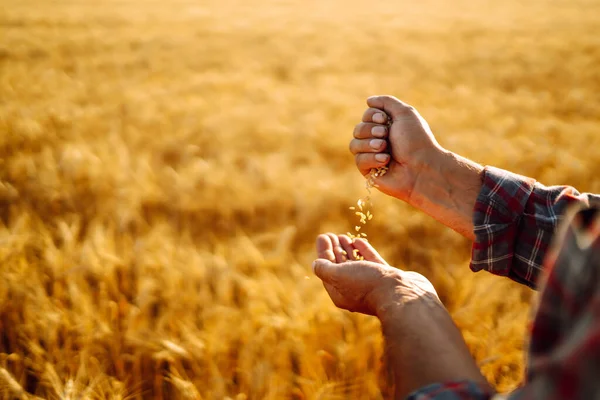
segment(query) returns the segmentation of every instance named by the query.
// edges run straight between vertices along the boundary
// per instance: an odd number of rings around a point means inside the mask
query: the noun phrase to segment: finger
[[[386,153],[359,153],[355,155],[355,161],[357,166],[359,170],[363,175],[367,175],[371,169],[386,166],[390,159],[390,155]]]
[[[364,122],[372,122],[380,124],[386,124],[388,120],[388,117],[382,107],[381,109],[375,108],[369,108],[364,112],[362,120]]]
[[[393,118],[399,115],[404,114],[413,110],[413,107],[406,103],[405,103],[393,96],[383,95],[377,96],[372,96],[367,99],[367,103],[371,109],[377,109],[385,111],[387,114]]]
[[[379,124],[368,122],[361,122],[355,126],[353,136],[358,139],[364,139],[376,137],[377,138],[382,138],[387,137],[388,132],[387,125]]]
[[[340,245],[339,241],[338,236],[332,233],[327,234],[331,241],[333,248],[333,252],[335,256],[335,262],[340,263],[344,262],[348,260],[347,255],[343,249]]]
[[[388,142],[384,139],[353,139],[350,143],[349,148],[351,153],[355,155],[359,153],[376,153],[385,151]]]
[[[376,262],[381,264],[388,265],[387,263],[379,254],[373,247],[370,243],[363,239],[354,239],[353,243],[353,247],[359,250],[359,251],[366,261]]]
[[[335,278],[337,270],[337,265],[328,260],[321,258],[319,258],[314,261],[312,265],[313,271],[317,277],[319,277],[324,283],[332,282]]]
[[[348,255],[348,259],[353,259],[354,249],[355,249],[352,243],[352,240],[349,236],[345,235],[339,235],[338,237],[340,244],[344,250],[345,250]]]
[[[329,236],[325,234],[318,235],[316,243],[317,257],[331,261],[335,261],[335,256],[333,250],[333,245]]]

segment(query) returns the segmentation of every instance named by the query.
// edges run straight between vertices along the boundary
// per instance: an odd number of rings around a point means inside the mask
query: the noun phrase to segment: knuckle
[[[416,113],[416,109],[411,105],[406,104],[402,104],[399,108],[400,112],[405,115],[410,114],[412,114]]]

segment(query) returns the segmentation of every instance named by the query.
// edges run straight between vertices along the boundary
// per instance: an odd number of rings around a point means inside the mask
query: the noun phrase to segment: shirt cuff
[[[483,182],[482,189],[476,201],[473,218],[475,240],[472,249],[472,255],[470,267],[475,272],[483,269],[495,274],[505,276],[509,275],[513,260],[515,243],[518,233],[518,224],[536,183],[534,179],[516,174],[495,167],[485,166],[483,174]]]
[[[426,386],[411,393],[406,400],[487,400],[491,398],[494,393],[490,392],[490,390],[472,381],[455,381],[457,382],[437,383]]]

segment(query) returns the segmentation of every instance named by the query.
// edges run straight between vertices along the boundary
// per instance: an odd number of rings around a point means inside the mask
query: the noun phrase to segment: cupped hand
[[[391,305],[406,302],[425,296],[434,296],[437,300],[437,294],[429,281],[419,273],[403,271],[388,265],[385,261],[369,243],[362,239],[351,239],[347,236],[329,233],[318,236],[316,245],[318,258],[314,261],[313,266],[314,273],[323,281],[324,286],[335,305],[340,308],[369,315],[378,315]],[[354,249],[365,259],[360,261],[348,261],[353,258]]]

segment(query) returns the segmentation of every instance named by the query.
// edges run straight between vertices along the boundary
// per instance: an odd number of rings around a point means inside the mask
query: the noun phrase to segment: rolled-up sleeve
[[[490,393],[488,389],[470,381],[447,382],[425,386],[408,396],[408,400],[521,400],[600,399],[600,340],[600,210],[582,201],[562,214],[565,221],[556,234],[544,260],[545,272],[541,284],[543,288],[531,327],[526,381],[516,390],[507,394]],[[599,197],[591,196],[591,201],[596,203]]]
[[[407,398],[407,400],[486,400],[491,399],[493,393],[487,389],[476,383],[471,381],[459,381],[455,382],[439,383],[426,386],[410,394]]]
[[[474,271],[486,270],[494,274],[508,277],[535,289],[537,280],[542,269],[543,261],[557,226],[561,221],[566,209],[576,203],[588,207],[592,204],[600,205],[600,197],[588,193],[581,194],[574,188],[567,186],[557,186],[547,187],[530,178],[497,168],[487,166],[484,171],[482,189],[475,204],[473,218],[475,239],[472,250],[472,255],[470,267]]]

